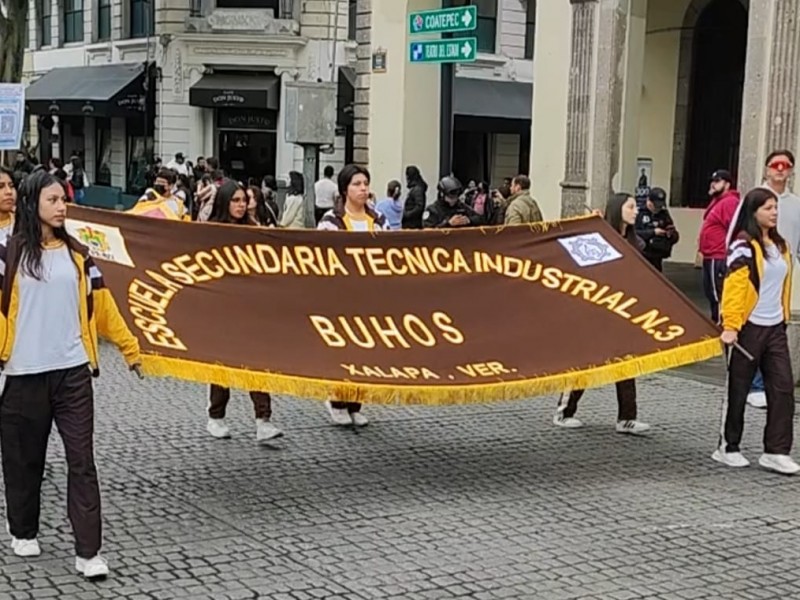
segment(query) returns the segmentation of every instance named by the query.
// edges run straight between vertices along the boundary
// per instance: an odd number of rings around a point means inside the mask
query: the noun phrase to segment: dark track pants
[[[354,402],[340,401],[331,401],[331,407],[334,409],[345,409],[351,414],[360,412],[362,407],[361,403]]]
[[[0,402],[0,445],[5,483],[5,496],[10,534],[19,539],[33,539],[39,534],[40,498],[49,435],[54,420],[64,445],[68,472],[68,516],[73,528],[77,557],[93,558],[100,550],[102,533],[100,496],[93,446],[93,389],[90,369],[84,366],[32,375],[8,376]]]
[[[711,318],[715,323],[719,323],[720,317],[719,312],[724,280],[726,273],[726,259],[704,259],[702,266],[702,277],[704,293],[709,302],[711,314]]]
[[[230,399],[230,389],[215,385],[211,385],[210,390],[210,403],[208,413],[210,419],[221,419],[225,417],[226,409]],[[250,396],[254,406],[255,418],[269,421],[272,413],[271,408],[271,397],[269,393],[257,392],[250,392]]]
[[[731,350],[728,378],[728,395],[724,411],[721,446],[724,442],[726,452],[739,452],[743,430],[746,401],[756,369],[761,368],[767,400],[767,420],[763,439],[764,453],[789,455],[793,442],[793,422],[795,410],[794,383],[785,324],[771,327],[762,327],[747,322],[739,334],[738,343],[756,359],[752,362],[736,349]]]
[[[618,421],[623,421],[636,420],[637,416],[637,409],[635,380],[624,380],[616,383],[617,398],[618,404]],[[586,390],[574,390],[567,396],[563,395],[559,409],[566,399],[566,406],[562,413],[564,418],[573,418],[577,411],[579,401]]]

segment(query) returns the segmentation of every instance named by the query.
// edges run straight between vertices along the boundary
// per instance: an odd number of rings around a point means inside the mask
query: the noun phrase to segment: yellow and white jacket
[[[750,317],[758,302],[761,278],[764,270],[764,253],[759,243],[742,233],[730,246],[727,262],[727,274],[724,282],[720,312],[723,329],[740,331]],[[790,313],[792,270],[792,259],[788,250],[782,255],[788,266],[787,274],[783,288],[782,299],[785,321],[789,321]]]
[[[110,291],[106,288],[100,271],[84,246],[70,237],[69,243],[70,253],[76,265],[79,276],[81,338],[94,375],[99,375],[98,356],[98,334],[116,345],[130,367],[140,362],[140,349],[138,341],[133,335],[122,317]],[[0,368],[7,362],[13,349],[19,305],[19,291],[18,270],[22,252],[21,240],[14,235],[6,244],[0,243],[0,327]]]

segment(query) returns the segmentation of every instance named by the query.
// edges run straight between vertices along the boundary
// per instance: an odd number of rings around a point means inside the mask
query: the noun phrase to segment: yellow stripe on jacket
[[[91,258],[71,248],[70,253],[78,268],[79,280],[81,338],[93,371],[97,371],[99,362],[98,335],[117,345],[129,367],[140,362],[140,349],[138,340],[133,336],[121,315],[111,293],[105,286],[100,271]],[[16,322],[19,310],[19,274],[16,265],[7,265],[7,247],[0,245],[0,281],[9,276],[13,277],[7,315],[0,312],[0,362],[7,362],[13,349],[16,330]],[[7,289],[1,283],[0,289]],[[2,291],[0,291],[0,303],[2,300]]]
[[[724,283],[720,309],[722,325],[725,330],[740,331],[749,319],[759,300],[759,289],[755,286],[762,280],[764,269],[764,252],[756,240],[741,238],[732,243],[729,250],[727,265],[727,273]],[[788,322],[791,311],[792,258],[788,250],[782,254],[788,268],[782,291],[784,320]]]

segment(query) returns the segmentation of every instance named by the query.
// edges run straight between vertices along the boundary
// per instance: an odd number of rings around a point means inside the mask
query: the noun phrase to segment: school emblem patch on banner
[[[452,404],[496,401],[596,386],[709,358],[721,354],[717,328],[600,218],[586,218],[528,227],[369,233],[263,229],[153,219],[70,206],[70,231],[90,248],[130,328],[141,342],[146,373],[226,386],[323,399],[336,398],[378,403]]]

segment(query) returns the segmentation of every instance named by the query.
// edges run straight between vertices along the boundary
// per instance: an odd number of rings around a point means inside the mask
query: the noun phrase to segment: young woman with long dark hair
[[[15,233],[0,250],[2,296],[0,302],[0,359],[6,379],[0,403],[0,436],[8,525],[14,551],[19,556],[38,556],[41,552],[38,542],[41,485],[50,431],[54,420],[64,444],[68,470],[68,515],[75,535],[76,569],[88,578],[105,577],[109,566],[99,554],[101,543],[101,506],[93,443],[93,395],[92,376],[98,376],[98,334],[116,344],[130,367],[137,370],[140,359],[139,345],[122,318],[100,272],[84,246],[68,235],[64,227],[66,216],[66,192],[64,183],[42,169],[28,177],[20,190]]]
[[[339,195],[335,202],[335,207],[324,214],[317,226],[318,230],[366,232],[389,229],[384,217],[373,209],[369,202],[372,196],[370,189],[370,175],[368,169],[355,165],[347,165],[338,174],[338,185]],[[353,425],[360,427],[368,425],[369,421],[361,412],[362,404],[344,399],[326,401],[332,423],[341,426]]]
[[[0,243],[4,243],[8,237],[12,234],[14,225],[14,214],[16,207],[17,197],[17,193],[14,175],[12,171],[0,165]]]
[[[280,218],[280,226],[287,228],[305,228],[304,201],[304,179],[302,173],[295,171],[289,172],[290,184],[286,196],[283,211]]]
[[[635,198],[628,193],[621,193],[613,196],[607,203],[605,213],[605,220],[633,246],[641,253],[644,249],[644,243],[637,236],[635,230],[636,217],[638,212]],[[650,425],[637,420],[637,398],[635,380],[631,379],[616,383],[616,388],[618,407],[618,413],[616,431],[621,434],[642,435],[650,430]],[[562,394],[553,420],[555,425],[571,429],[579,428],[583,426],[582,422],[574,416],[577,410],[579,401],[584,394],[584,390],[574,390],[569,393]]]
[[[221,185],[214,199],[214,204],[208,222],[235,225],[252,225],[248,212],[248,201],[245,188],[233,180],[226,180]],[[207,429],[208,433],[215,438],[222,439],[231,437],[230,430],[225,421],[226,409],[230,399],[230,389],[216,385],[211,385]],[[260,444],[283,436],[283,432],[271,422],[271,397],[269,393],[251,391],[250,395],[254,408],[256,424],[256,439]]]
[[[784,474],[800,473],[800,466],[789,455],[793,442],[793,423],[795,408],[794,383],[786,330],[791,308],[792,257],[787,243],[777,230],[778,214],[778,199],[775,192],[767,188],[757,188],[746,194],[732,232],[721,305],[722,342],[731,347],[728,374],[728,391],[719,446],[712,456],[714,460],[731,467],[746,467],[750,463],[741,453],[740,444],[744,426],[745,405],[756,370],[762,371],[767,401],[767,420],[763,438],[764,452],[758,461],[762,467]],[[750,360],[742,350],[750,354],[754,360]]]
[[[266,199],[260,187],[252,185],[247,188],[248,205],[247,210],[248,217],[251,225],[267,227],[278,227],[278,210],[276,205],[273,205],[272,201]]]

